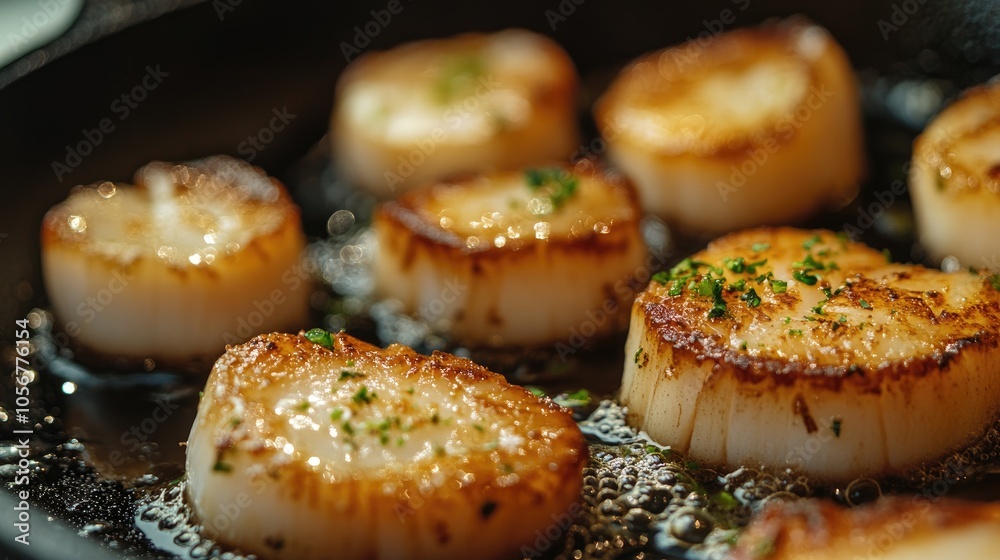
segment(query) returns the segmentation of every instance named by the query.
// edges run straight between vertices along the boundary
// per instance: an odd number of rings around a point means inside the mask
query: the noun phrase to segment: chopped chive
[[[821,241],[821,236],[817,234],[804,241],[802,245],[803,249],[809,250],[815,245]]]
[[[749,306],[753,308],[758,307],[761,303],[761,299],[755,290],[752,288],[740,297],[741,301],[746,301]]]
[[[542,389],[536,386],[525,386],[524,388],[530,392],[537,397],[546,397],[546,392]]]
[[[312,342],[329,349],[333,349],[333,340],[331,334],[326,330],[318,328],[314,328],[305,333],[305,337]]]
[[[369,392],[367,386],[362,385],[352,398],[353,401],[358,404],[367,404],[378,397],[375,392]]]
[[[870,303],[864,299],[860,299],[860,304],[862,308],[867,309],[872,309],[872,307]]]
[[[787,290],[787,281],[779,280],[771,280],[770,283],[773,293],[778,294],[785,293]]]
[[[771,246],[767,243],[754,243],[751,247],[751,251],[756,253],[768,250]]]
[[[814,285],[818,282],[818,277],[814,275],[810,274],[804,270],[797,270],[792,273],[793,278],[798,281],[804,284],[809,285]]]
[[[336,408],[331,411],[331,421],[335,422],[339,421],[343,414],[344,410],[340,408]]]

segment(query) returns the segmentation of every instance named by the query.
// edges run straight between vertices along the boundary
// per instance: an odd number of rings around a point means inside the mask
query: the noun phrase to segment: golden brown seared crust
[[[602,216],[609,208],[587,208],[584,201],[580,210],[591,220],[606,220],[609,225],[609,232],[601,234],[586,230],[580,235],[554,235],[542,241],[531,236],[520,237],[517,244],[510,242],[502,247],[486,242],[470,248],[465,236],[440,226],[439,217],[427,209],[441,193],[441,189],[468,189],[489,188],[489,183],[512,180],[523,175],[525,171],[505,171],[479,177],[467,176],[441,185],[430,185],[383,204],[376,209],[373,221],[393,230],[400,237],[412,238],[414,244],[408,244],[408,252],[413,253],[416,243],[429,251],[442,252],[446,257],[473,256],[478,259],[493,258],[510,258],[522,250],[533,246],[544,245],[562,250],[579,251],[586,253],[619,252],[635,241],[635,235],[642,213],[634,186],[622,175],[607,171],[594,161],[585,159],[573,164],[551,162],[537,164],[531,168],[562,169],[579,179],[588,178],[611,192],[615,201],[629,209],[628,213],[609,220]],[[520,219],[524,209],[496,208],[500,213],[511,214],[513,218]],[[577,211],[577,203],[571,199],[566,208],[557,212]],[[547,217],[541,216],[536,220],[544,221]]]
[[[567,410],[548,399],[540,399],[521,386],[509,384],[504,378],[467,359],[437,351],[429,356],[418,354],[408,347],[394,344],[383,350],[343,333],[333,335],[334,345],[332,351],[310,341],[301,334],[272,333],[257,336],[243,345],[230,346],[216,364],[210,386],[216,388],[212,398],[219,404],[237,398],[252,404],[260,401],[256,394],[272,389],[277,383],[288,384],[322,375],[316,372],[326,371],[335,378],[340,369],[335,363],[354,362],[351,368],[360,371],[377,371],[381,368],[405,368],[405,376],[379,380],[376,373],[366,374],[369,382],[421,385],[451,384],[454,392],[471,391],[489,413],[513,418],[519,429],[541,431],[546,437],[531,440],[517,454],[523,457],[528,449],[537,452],[543,447],[562,451],[558,459],[552,459],[562,477],[578,473],[589,456],[582,435]],[[438,458],[434,463],[443,473],[457,467],[468,469],[476,466],[476,460],[465,457]],[[253,423],[259,427],[279,420],[267,416],[267,410],[250,408],[249,416],[242,418],[241,423]],[[475,479],[490,486],[497,475],[496,462],[491,460],[488,471]],[[354,474],[355,480],[371,478],[376,483],[384,472],[363,472]],[[524,481],[534,476],[549,477],[547,472],[517,472]],[[217,415],[233,413],[221,407],[207,412],[207,422]],[[487,382],[499,389],[484,393],[477,392],[476,386]],[[258,453],[271,453],[272,448],[248,445],[243,448]],[[266,437],[280,428],[266,425],[259,434]],[[427,466],[413,465],[407,471],[418,472]],[[285,468],[302,468],[301,463],[291,463]],[[401,476],[397,482],[412,482],[408,476]],[[310,471],[304,469],[297,476],[307,477]]]
[[[964,158],[955,147],[957,143],[965,141],[976,142],[989,142],[986,137],[1000,128],[1000,82],[992,82],[966,89],[958,99],[944,109],[913,142],[913,165],[918,167],[924,172],[935,176],[937,188],[951,195],[968,194],[983,191],[1000,195],[1000,166],[994,165],[984,172],[973,168],[971,164],[981,162]],[[989,107],[988,112],[982,110],[983,106]]]
[[[851,68],[845,54],[824,30],[802,16],[770,22],[755,28],[736,29],[715,37],[706,43],[699,39],[643,55],[624,68],[610,88],[595,104],[594,115],[602,131],[618,129],[613,118],[616,104],[665,104],[676,98],[684,98],[703,73],[724,71],[738,72],[757,64],[760,59],[781,58],[794,61],[802,74],[807,75],[810,87],[823,86],[814,66],[817,56],[830,57],[830,63],[849,75]],[[717,135],[706,133],[696,150],[699,156],[726,157],[738,161],[746,160],[746,150],[772,142],[779,147],[768,150],[775,151],[795,137],[794,130],[776,127],[780,119],[774,118],[763,123],[761,127],[748,131],[728,128]],[[622,141],[633,143],[645,150],[651,147],[626,131],[621,136]],[[660,152],[661,157],[670,158],[677,155],[673,149]],[[799,106],[811,91],[805,87],[805,93],[793,106]],[[819,40],[823,40],[821,54],[815,51]]]
[[[555,67],[559,70],[547,81],[531,91],[531,99],[543,110],[551,106],[558,108],[562,107],[563,100],[573,97],[578,86],[578,80],[572,60],[558,43],[544,36],[520,29],[509,29],[496,33],[466,33],[447,38],[429,39],[404,44],[387,51],[368,51],[361,55],[344,70],[336,85],[336,97],[340,98],[346,88],[350,87],[359,79],[378,79],[397,80],[400,73],[411,73],[415,69],[410,65],[413,60],[425,60],[430,57],[440,57],[457,53],[472,54],[479,52],[491,42],[503,35],[525,34],[531,36],[544,53],[544,57],[559,62]]]
[[[741,381],[781,385],[791,384],[803,378],[818,386],[838,388],[845,384],[877,393],[885,380],[916,377],[946,368],[964,352],[996,348],[1000,331],[1000,291],[992,287],[987,272],[947,274],[920,266],[889,264],[881,253],[825,231],[805,231],[786,228],[765,228],[733,234],[711,243],[707,249],[690,258],[724,270],[727,287],[742,278],[762,299],[756,308],[739,299],[745,292],[723,291],[727,313],[721,318],[708,318],[713,298],[693,296],[685,284],[682,294],[670,297],[671,281],[664,285],[654,282],[635,301],[632,313],[639,313],[660,342],[699,360],[710,359]],[[807,271],[819,277],[812,287],[794,279],[793,273],[805,268],[793,265],[809,255],[817,262],[836,265],[835,270]],[[725,269],[724,259],[743,258],[747,264],[767,258],[768,264],[758,267],[755,274],[737,274]],[[774,293],[772,279],[788,282],[785,293]],[[757,283],[754,278],[772,273],[774,278]],[[754,244],[770,245],[767,250],[751,251]],[[809,251],[802,246],[817,238]],[[822,314],[814,310],[822,301]]]
[[[895,496],[882,498],[872,504],[854,508],[845,508],[825,500],[806,500],[770,505],[757,515],[739,539],[737,547],[732,556],[733,560],[801,558],[853,558],[876,551],[881,557],[894,547],[909,541],[945,536],[951,531],[972,525],[982,524],[1000,535],[1000,505],[993,503],[977,503],[943,499],[933,501],[921,496]]]
[[[188,496],[199,516],[211,521],[244,493],[253,501],[238,522],[214,527],[214,536],[221,542],[277,558],[326,558],[334,546],[347,558],[396,558],[404,552],[408,558],[459,558],[480,542],[487,558],[511,557],[557,514],[572,510],[579,494],[588,453],[582,434],[566,410],[465,359],[438,352],[426,357],[398,344],[382,350],[342,333],[332,336],[332,349],[321,346],[300,335],[271,333],[227,349],[209,379],[188,444]],[[267,548],[278,539],[286,544],[280,551]]]
[[[156,253],[144,249],[127,263],[117,262],[119,257],[95,249],[97,243],[110,240],[93,240],[91,235],[74,232],[67,224],[68,218],[76,211],[69,203],[74,199],[88,198],[95,204],[111,204],[111,198],[101,193],[110,187],[112,192],[123,190],[143,193],[149,190],[148,178],[151,173],[168,173],[174,180],[177,198],[182,199],[181,206],[191,201],[224,209],[227,213],[241,217],[247,223],[259,227],[261,223],[268,223],[274,226],[258,232],[246,243],[232,250],[219,252],[217,261],[243,259],[259,256],[267,257],[277,239],[292,237],[302,238],[300,211],[281,182],[267,175],[263,169],[229,156],[214,156],[200,160],[178,164],[160,161],[151,162],[135,172],[133,185],[103,181],[87,185],[78,185],[71,190],[69,199],[51,208],[42,219],[41,242],[43,246],[86,251],[94,256],[128,266],[141,259],[156,258]],[[148,229],[147,216],[137,217],[130,229],[136,231]],[[171,273],[182,274],[196,270],[185,262],[180,266],[171,266]],[[212,267],[197,267],[197,274],[213,275]],[[155,239],[157,232],[152,230],[149,235]],[[140,247],[143,240],[137,240],[136,245]],[[281,220],[274,220],[272,216],[280,216]],[[254,218],[267,216],[263,221]]]

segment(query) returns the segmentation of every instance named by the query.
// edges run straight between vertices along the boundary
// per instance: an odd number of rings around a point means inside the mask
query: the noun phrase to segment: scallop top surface
[[[453,38],[418,41],[387,51],[363,56],[346,70],[338,86],[339,113],[373,135],[389,142],[408,144],[416,140],[425,140],[435,132],[447,135],[447,141],[473,142],[486,139],[498,132],[527,122],[534,111],[545,110],[547,105],[568,96],[563,93],[576,86],[575,71],[567,55],[556,43],[540,35],[522,30],[509,30],[491,34],[465,34]]]
[[[473,252],[501,249],[515,250],[535,243],[612,240],[635,227],[641,215],[633,190],[620,177],[600,172],[587,161],[573,168],[562,166],[542,166],[519,171],[498,172],[455,183],[446,183],[412,193],[384,206],[382,211],[402,221],[417,233],[441,243]]]
[[[740,29],[717,36],[707,43],[694,41],[645,55],[624,69],[598,104],[597,112],[604,128],[610,128],[647,148],[666,154],[692,153],[706,155],[730,149],[740,149],[749,143],[777,134],[776,127],[806,99],[815,80],[814,63],[835,43],[823,28],[793,20],[754,29]]]
[[[336,480],[340,478],[405,480],[413,473],[427,473],[428,463],[437,477],[455,470],[466,472],[460,483],[495,480],[502,486],[515,484],[522,475],[522,464],[549,465],[553,470],[582,461],[586,456],[582,436],[569,414],[549,401],[540,399],[471,361],[438,352],[426,357],[396,344],[383,351],[342,333],[331,336],[329,349],[309,341],[303,335],[273,334],[258,337],[245,344],[231,347],[215,366],[205,391],[212,403],[201,407],[199,418],[228,431],[218,459],[225,462],[231,453],[249,453],[268,465],[298,465]]]
[[[954,192],[971,191],[982,189],[1000,194],[1000,111],[1000,83],[992,82],[985,85],[970,89],[957,101],[945,108],[927,127],[915,143],[915,163],[930,166],[930,171],[938,173],[938,188]]]
[[[136,173],[135,186],[108,182],[75,188],[68,199],[50,210],[43,225],[43,239],[76,246],[90,254],[127,264],[139,259],[154,258],[173,266],[208,266],[223,256],[237,253],[256,237],[278,230],[289,218],[297,219],[298,211],[280,183],[243,161],[225,156],[216,156],[184,164],[153,162],[143,167]]]
[[[1000,337],[1000,277],[982,272],[945,273],[920,266],[888,263],[884,254],[826,231],[806,231],[785,228],[752,230],[721,238],[655,280],[637,299],[636,306],[644,310],[646,321],[664,343],[734,364],[749,375],[780,374],[774,377],[790,379],[803,374],[878,386],[882,375],[919,374],[928,365],[941,365],[967,346],[993,347]]]

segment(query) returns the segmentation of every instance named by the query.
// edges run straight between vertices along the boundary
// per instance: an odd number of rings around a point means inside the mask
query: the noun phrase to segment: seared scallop
[[[994,82],[970,90],[936,117],[915,142],[909,180],[920,239],[932,258],[939,261],[948,256],[955,256],[965,266],[979,267],[986,266],[1000,271],[1000,224],[996,221],[1000,211],[1000,118],[1000,84]]]
[[[934,500],[919,496],[901,497],[882,498],[873,504],[851,509],[844,508],[827,501],[811,500],[771,505],[755,518],[739,538],[733,558],[737,560],[772,560],[795,559],[826,560],[860,558],[878,558],[884,560],[911,560],[953,558],[972,560],[986,560],[996,558],[1000,545],[1000,505],[992,503],[973,503],[946,499]]]
[[[242,342],[261,331],[279,328],[299,328],[307,322],[308,300],[307,278],[298,263],[305,243],[298,210],[280,183],[241,160],[219,156],[179,165],[155,161],[137,171],[135,186],[105,182],[76,188],[67,199],[50,210],[42,224],[42,262],[46,289],[55,313],[76,346],[93,354],[143,360],[147,358],[182,365],[193,361],[208,365],[224,351],[227,343]]]
[[[590,341],[625,329],[634,289],[635,276],[645,273],[646,250],[639,229],[640,212],[632,188],[621,177],[603,172],[587,159],[573,166],[550,165],[478,176],[455,183],[444,183],[418,190],[382,206],[375,212],[374,227],[380,248],[375,267],[376,286],[382,296],[401,301],[407,311],[427,321],[441,323],[456,342],[477,346],[526,346],[564,343],[576,333]]]
[[[862,476],[901,474],[973,443],[1000,415],[1000,277],[986,273],[946,273],[917,266],[891,263],[879,252],[826,231],[760,228],[728,235],[654,279],[633,305],[621,398],[631,421],[657,441],[707,463],[734,468],[745,465],[795,469],[818,480],[839,482]]]
[[[588,455],[583,436],[566,410],[467,360],[439,352],[425,357],[397,344],[382,350],[348,336],[315,330],[304,335],[268,334],[231,348],[217,361],[206,387],[187,446],[188,499],[207,532],[224,543],[270,558],[311,559],[388,559],[511,558],[563,513],[575,508]]]
[[[571,60],[558,45],[546,37],[523,30],[508,30],[490,34],[464,34],[452,38],[418,41],[383,52],[364,55],[347,68],[339,80],[331,125],[334,159],[347,178],[382,197],[395,197],[415,186],[456,175],[516,167],[537,161],[567,159],[579,142],[576,121],[576,94],[578,79]]]
[[[608,145],[608,158],[636,183],[644,208],[685,230],[702,233],[718,233],[755,225],[784,223],[801,219],[826,206],[845,203],[854,197],[864,167],[858,95],[850,64],[843,50],[824,29],[797,18],[752,29],[741,29],[719,35],[705,45],[700,39],[646,55],[628,64],[594,108],[597,124]]]

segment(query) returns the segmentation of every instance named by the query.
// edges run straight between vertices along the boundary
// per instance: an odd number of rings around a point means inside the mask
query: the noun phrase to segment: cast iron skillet
[[[38,233],[43,212],[66,196],[72,186],[104,179],[128,181],[136,168],[150,160],[182,161],[218,153],[250,157],[244,140],[266,125],[274,109],[295,115],[286,129],[253,155],[253,162],[295,187],[295,164],[325,135],[337,76],[357,50],[383,49],[407,40],[520,26],[550,35],[569,51],[591,93],[598,92],[622,63],[641,53],[695,37],[799,13],[827,27],[848,52],[864,86],[869,174],[865,192],[882,191],[901,178],[912,138],[941,101],[1000,72],[1000,5],[976,1],[897,0],[824,2],[807,5],[778,0],[725,0],[680,4],[587,0],[521,0],[480,2],[399,0],[403,10],[375,26],[372,11],[384,10],[388,2],[348,3],[217,0],[200,4],[180,1],[89,2],[80,19],[62,39],[0,71],[0,151],[4,201],[0,208],[0,341],[6,365],[14,338],[14,320],[46,302],[40,280]],[[12,557],[53,558],[107,558],[114,553],[79,536],[59,519],[67,513],[53,510],[53,521],[35,511],[30,548],[12,542],[16,532],[8,521],[0,524],[0,552]],[[905,260],[923,258],[910,236],[894,234],[893,224],[880,221],[864,235]],[[118,100],[150,74],[158,76],[156,86],[126,111]],[[332,208],[311,204],[305,208],[307,232],[318,237]],[[820,224],[836,228],[857,218],[850,208]],[[0,508],[6,521],[16,505],[9,491],[0,492]],[[113,414],[116,403],[95,403],[93,415]],[[4,377],[1,405],[10,406],[10,380]],[[12,422],[0,423],[0,440],[11,439]],[[102,119],[110,119],[114,130],[95,136]],[[60,422],[58,400],[43,405]],[[593,96],[580,99],[584,121]],[[90,154],[71,159],[67,150]]]

